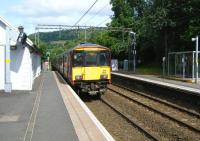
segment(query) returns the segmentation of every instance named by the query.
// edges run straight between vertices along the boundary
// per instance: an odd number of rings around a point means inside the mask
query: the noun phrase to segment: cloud
[[[11,11],[20,16],[28,17],[41,18],[52,16],[56,17],[57,16],[63,17],[64,16],[70,17],[74,17],[76,16],[77,18],[81,16],[94,2],[94,0],[50,0],[25,0],[27,1],[23,1],[21,4],[13,6],[11,9]],[[109,0],[99,0],[93,8],[89,13],[89,15],[93,15],[94,14],[101,8],[106,4],[109,4]],[[99,13],[102,14],[101,16],[108,15],[110,12],[110,8],[109,6],[105,8],[103,12]]]
[[[86,11],[95,1],[96,0],[22,0],[21,2],[16,5],[11,6],[9,11],[9,15],[10,13],[16,17],[21,19],[23,24],[30,24],[25,26],[26,27],[34,26],[38,24],[64,24],[73,25]],[[108,18],[112,13],[110,4],[110,0],[98,0],[98,1],[95,5],[87,15],[79,24],[83,24],[92,25],[94,26],[100,23],[104,20]],[[98,10],[103,9],[100,11]]]

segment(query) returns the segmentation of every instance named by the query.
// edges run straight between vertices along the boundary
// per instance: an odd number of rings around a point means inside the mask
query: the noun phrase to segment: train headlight
[[[103,79],[108,79],[108,75],[107,74],[105,75],[100,75],[100,78]]]
[[[83,79],[82,75],[76,75],[75,78],[77,80],[82,80]]]

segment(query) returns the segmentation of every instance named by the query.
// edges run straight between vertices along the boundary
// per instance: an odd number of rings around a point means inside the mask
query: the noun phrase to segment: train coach
[[[107,84],[111,83],[111,69],[110,64],[111,60],[110,49],[106,47],[95,44],[87,43],[83,43],[61,54],[54,58],[52,62],[52,66],[55,68],[67,79],[68,83],[76,89],[78,93],[83,92],[87,92],[85,93],[100,95],[105,92],[107,85]]]

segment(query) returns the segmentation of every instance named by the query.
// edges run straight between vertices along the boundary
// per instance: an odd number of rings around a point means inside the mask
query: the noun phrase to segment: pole
[[[135,74],[135,69],[136,63],[135,65],[136,61],[135,60],[136,56],[135,43],[132,44],[134,44],[133,47],[133,71]]]
[[[5,53],[6,51],[5,56],[5,67],[6,65],[5,70],[5,92],[7,93],[11,93],[12,89],[12,85],[10,75],[11,75],[10,70],[10,61],[11,63],[10,56],[10,31],[9,27],[6,27],[6,46]]]
[[[166,57],[163,57],[162,60],[163,74],[164,77],[165,74],[165,69]]]
[[[77,34],[79,40],[79,25],[78,27]]]
[[[194,82],[194,51],[192,54],[192,79]]]
[[[47,69],[49,72],[50,68],[50,64],[49,60],[50,60],[48,55],[47,59],[48,61],[48,65]]]
[[[38,47],[39,49],[40,40],[39,42],[40,38],[40,34],[38,29]]]
[[[133,54],[133,71],[135,74],[136,61],[135,62],[136,58],[136,33],[131,31],[132,32],[129,32],[131,37],[131,35],[133,35],[132,40],[132,44],[133,50],[132,48]]]
[[[175,76],[177,76],[177,54],[175,52]]]
[[[35,46],[37,44],[36,41],[36,27],[35,30]]]
[[[184,80],[185,76],[185,54],[183,54],[182,57],[182,63],[183,69],[182,72],[183,70],[182,74],[183,72],[182,76]]]
[[[86,26],[85,29],[85,43],[87,40],[87,35]]]
[[[61,39],[61,32],[62,28],[60,26],[59,28],[59,39]]]
[[[194,82],[198,83],[198,36],[196,36],[196,81]]]
[[[168,55],[168,59],[167,57],[168,60],[167,62],[168,66],[167,70],[168,68],[168,77],[169,75],[169,62],[170,64],[169,59],[170,61],[169,56],[169,52]]]

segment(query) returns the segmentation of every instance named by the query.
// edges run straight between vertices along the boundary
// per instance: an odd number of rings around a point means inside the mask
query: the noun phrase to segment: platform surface
[[[6,94],[1,92],[0,97],[0,140],[3,141],[79,141],[77,136],[71,120],[60,93],[53,75],[50,71],[42,74],[35,82],[34,86],[36,89],[30,92],[18,91],[13,92],[10,94]]]
[[[42,73],[40,77],[36,79],[34,83],[34,87],[32,91],[14,91],[9,94],[3,93],[5,92],[0,92],[0,141],[114,141],[113,138],[88,108],[81,100],[74,91],[65,81],[59,74],[51,71],[47,71]]]
[[[200,82],[196,84],[197,83],[191,83],[185,82],[174,80],[163,78],[160,77],[155,75],[144,75],[130,74],[119,72],[121,73],[117,72],[112,72],[112,74],[119,75],[126,77],[128,77],[138,80],[145,81],[151,83],[157,84],[158,85],[162,85],[168,87],[175,88],[186,91],[191,92],[193,92],[200,95]]]

